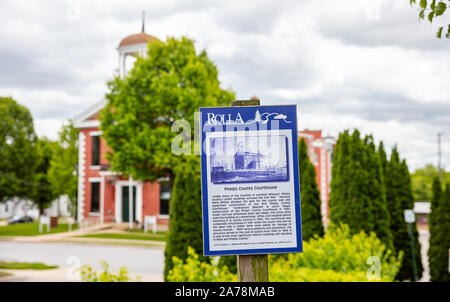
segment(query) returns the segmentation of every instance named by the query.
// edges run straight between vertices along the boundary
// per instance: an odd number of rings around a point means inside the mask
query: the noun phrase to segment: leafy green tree
[[[34,129],[32,116],[27,108],[19,104],[10,97],[0,97],[0,202],[4,202],[14,197],[27,198],[33,187],[34,172],[37,160],[36,147],[36,135]]]
[[[336,146],[333,162],[330,199],[329,201],[330,215],[330,219],[333,223],[338,224],[343,223],[349,225],[351,232],[358,232],[362,230],[366,232],[375,232],[377,236],[389,249],[393,250],[392,234],[390,230],[390,217],[387,206],[381,162],[371,136],[367,136],[362,139],[358,130],[354,130],[351,136],[348,130],[340,134]]]
[[[446,0],[419,0],[418,3],[421,9],[419,16],[420,19],[425,19],[425,17],[432,23],[433,19],[437,17],[442,16],[450,7],[450,0],[444,1]],[[441,38],[444,32],[446,38],[450,38],[450,25],[449,23],[445,29],[444,26],[440,26],[436,34],[438,38]],[[410,4],[412,5],[416,3],[416,0],[410,0]]]
[[[404,209],[414,209],[414,203],[412,194],[410,174],[405,160],[401,161],[396,145],[392,150],[389,162],[386,157],[382,144],[380,144],[379,151],[380,157],[385,163],[384,173],[385,181],[387,202],[388,208],[391,218],[391,230],[393,237],[394,246],[396,251],[403,251],[404,255],[402,264],[396,278],[399,280],[404,280],[406,279],[413,280],[414,276],[413,265],[412,261],[410,237],[408,233],[408,227],[404,220]],[[417,225],[413,225],[413,238],[415,245],[415,257],[419,279],[423,270],[420,251],[420,243],[418,239]]]
[[[424,167],[416,169],[411,175],[413,191],[414,199],[416,201],[431,201],[433,193],[432,190],[432,186],[434,178],[439,176],[439,171],[437,167],[428,163]],[[442,171],[442,179],[444,183],[450,182],[450,172]]]
[[[301,197],[300,195],[301,205],[302,229],[302,235],[304,240],[308,240],[316,235],[323,236],[324,232],[320,207],[321,203],[320,196],[316,180],[316,173],[315,168],[308,157],[307,146],[304,138],[301,138],[299,145],[299,163],[300,185]]]
[[[180,39],[168,38],[166,42],[156,41],[149,43],[147,57],[138,57],[132,70],[123,78],[117,77],[108,83],[109,91],[105,96],[108,102],[100,116],[101,126],[106,143],[113,150],[107,156],[112,165],[112,169],[142,180],[156,180],[161,177],[174,177],[173,170],[184,157],[173,154],[171,148],[172,141],[177,134],[170,129],[175,121],[183,119],[189,122],[192,139],[194,130],[194,113],[201,107],[228,105],[234,98],[234,93],[220,88],[218,77],[218,70],[208,57],[205,50],[197,54],[192,40],[184,37]]]
[[[71,211],[74,216],[76,214],[77,198],[77,187],[78,181],[77,174],[78,152],[78,135],[79,131],[73,125],[71,120],[67,125],[63,125],[59,133],[59,138],[58,143],[55,147],[55,151],[50,161],[50,166],[48,172],[48,179],[51,185],[53,191],[56,196],[67,195],[71,204]]]
[[[54,153],[58,150],[58,146],[56,142],[51,141],[44,137],[45,138],[39,138],[37,142],[37,156],[38,156],[36,169],[35,174],[34,185],[30,194],[30,198],[39,208],[40,213],[42,214],[45,208],[49,206],[53,200],[57,198],[58,196],[52,189],[51,185],[49,180],[48,173],[50,166],[50,162]]]
[[[169,272],[173,266],[173,257],[175,256],[182,260],[186,259],[188,255],[188,247],[193,248],[196,253],[201,255],[203,254],[202,235],[202,219],[200,165],[199,158],[195,157],[191,157],[189,161],[180,165],[176,169],[176,175],[170,207],[170,225],[165,252],[165,256],[164,279],[166,280]],[[201,256],[200,261],[206,261],[205,257]]]
[[[450,236],[448,235],[450,231],[450,184],[447,184],[445,192],[442,191],[441,183],[438,177],[435,177],[433,184],[433,197],[431,203],[431,211],[429,219],[430,241],[430,246],[428,252],[430,271],[431,281],[436,282],[450,282],[450,274],[448,271],[448,255],[450,247]]]
[[[170,229],[165,253],[166,257],[165,278],[172,265],[172,257],[176,256],[184,260],[187,256],[187,247],[191,246],[200,254],[202,250],[201,191],[199,175],[199,162],[188,156],[180,156],[173,153],[171,147],[173,139],[179,134],[171,131],[174,122],[183,119],[189,124],[191,148],[194,131],[194,114],[201,107],[228,105],[234,98],[233,92],[220,88],[217,69],[204,51],[197,54],[192,40],[184,37],[180,39],[168,38],[166,42],[154,41],[149,43],[147,57],[138,57],[132,70],[123,78],[116,77],[108,83],[109,91],[105,96],[108,102],[100,116],[101,126],[106,143],[113,150],[107,156],[112,165],[112,169],[142,180],[154,181],[161,177],[169,177],[174,186],[170,208]]]

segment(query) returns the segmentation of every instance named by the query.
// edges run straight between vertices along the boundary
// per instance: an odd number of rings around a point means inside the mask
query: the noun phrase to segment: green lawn
[[[7,272],[4,272],[0,271],[0,278],[3,277],[10,276],[13,275]]]
[[[144,234],[130,234],[110,233],[101,233],[97,234],[91,234],[79,236],[76,237],[98,238],[113,239],[123,239],[140,240],[161,241],[163,242],[166,241],[166,233],[158,234],[154,234],[154,235],[150,233],[148,234],[142,233]]]
[[[8,262],[0,261],[0,269],[10,269],[25,270],[23,269],[40,270],[53,269],[59,267],[57,266],[52,265],[48,265],[41,263],[37,263],[17,262]]]
[[[58,224],[58,228],[51,228],[51,232],[47,232],[46,226],[43,226],[43,232],[39,233],[39,222],[34,222],[32,223],[27,223],[17,224],[5,226],[0,226],[0,236],[33,236],[52,233],[68,232],[68,224]],[[76,223],[72,225],[72,230],[75,230],[77,227]]]

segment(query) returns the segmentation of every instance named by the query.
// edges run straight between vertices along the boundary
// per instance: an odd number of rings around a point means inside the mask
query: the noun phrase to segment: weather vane
[[[145,32],[145,10],[143,10],[142,13],[142,32]]]

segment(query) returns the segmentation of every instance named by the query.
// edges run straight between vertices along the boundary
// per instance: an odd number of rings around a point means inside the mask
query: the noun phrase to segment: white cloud
[[[185,35],[194,39],[198,50],[205,48],[218,67],[220,79],[224,87],[232,87],[240,100],[257,94],[264,104],[279,104],[294,103],[298,104],[301,121],[300,127],[317,128],[334,135],[347,128],[359,128],[364,132],[370,132],[390,146],[397,143],[402,154],[413,167],[436,160],[436,133],[450,128],[450,69],[450,46],[447,40],[435,39],[436,26],[442,21],[438,20],[432,26],[426,21],[418,22],[418,11],[406,1],[368,0],[316,1],[241,1],[161,0],[155,1],[135,0],[125,1],[20,1],[3,1],[0,13],[0,34],[2,41],[0,52],[0,95],[10,95],[29,108],[33,115],[38,134],[55,137],[60,125],[102,98],[106,90],[106,81],[111,78],[118,63],[116,48],[123,37],[141,30],[141,10],[147,11],[146,32],[161,38]],[[450,133],[443,141],[444,155],[450,159]]]

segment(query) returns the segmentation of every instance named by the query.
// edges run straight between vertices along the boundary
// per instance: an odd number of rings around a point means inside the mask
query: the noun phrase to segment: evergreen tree
[[[197,158],[190,158],[176,168],[176,175],[173,187],[170,209],[170,226],[165,251],[165,256],[164,279],[166,280],[169,272],[173,266],[172,257],[176,256],[184,261],[188,257],[187,253],[188,247],[192,247],[198,255],[203,255],[202,234],[202,220],[201,191],[200,164]],[[202,260],[206,260],[206,257],[198,256]]]
[[[379,151],[381,162],[385,161],[384,170],[386,192],[388,209],[391,217],[391,230],[393,237],[393,241],[396,252],[404,251],[403,261],[396,278],[401,281],[406,279],[413,280],[414,274],[411,252],[411,243],[408,231],[408,226],[404,220],[404,209],[413,209],[414,205],[411,184],[411,179],[407,165],[405,161],[400,162],[400,157],[396,147],[393,147],[389,161],[386,160],[384,149],[382,144],[380,144]],[[415,248],[415,259],[419,279],[423,270],[420,251],[420,243],[418,239],[417,225],[413,224],[413,237]]]
[[[412,189],[412,182],[408,167],[404,158],[402,162],[402,167],[404,183],[403,183],[405,194],[405,200],[404,209],[414,209],[414,199]],[[421,278],[423,271],[422,259],[421,254],[421,245],[419,239],[419,235],[416,224],[412,224],[412,234],[414,242],[415,252],[415,258],[417,271],[417,275],[419,279]],[[408,252],[410,252],[410,248],[409,251],[405,246],[405,258],[411,259],[411,263],[409,260],[404,261],[402,266],[399,272],[399,275],[405,272],[405,278],[413,276],[412,257],[413,256],[409,257]]]
[[[304,241],[308,240],[316,235],[323,236],[324,232],[320,207],[321,203],[320,194],[316,180],[316,173],[314,165],[310,161],[307,150],[307,146],[304,138],[301,138],[298,149],[299,163],[301,202],[302,234],[302,238]],[[227,266],[231,272],[237,273],[237,256],[221,256],[219,262],[219,266]],[[286,254],[281,254],[278,256],[285,255]]]
[[[431,211],[429,219],[430,239],[430,246],[428,252],[430,271],[431,281],[436,282],[450,282],[450,275],[448,271],[448,256],[450,245],[450,238],[449,234],[450,230],[450,186],[448,183],[444,194],[442,190],[440,179],[436,177],[433,183],[433,196],[431,204]]]
[[[334,224],[344,223],[349,225],[351,231],[355,233],[362,230],[366,232],[375,232],[378,237],[384,242],[389,249],[393,250],[392,236],[390,229],[390,217],[387,207],[381,163],[371,136],[367,136],[362,140],[359,131],[355,129],[351,135],[347,130],[340,134],[337,143],[333,162],[330,199],[329,203],[330,211],[330,219]]]
[[[376,233],[378,238],[386,244],[388,248],[392,250],[394,249],[393,242],[393,238],[391,230],[391,216],[388,209],[382,164],[378,154],[376,148],[372,135],[367,135],[364,139],[363,146],[366,150],[366,154],[364,166],[365,166],[365,178],[366,182],[365,186],[366,194],[368,195],[372,213],[371,218],[373,221],[374,227],[373,231]]]
[[[386,167],[388,162],[386,153],[384,149],[384,145],[383,141],[380,141],[379,147],[378,150],[378,154],[379,156],[382,169],[385,182],[385,186],[386,184]],[[386,192],[387,194],[387,189]]]
[[[315,168],[308,157],[307,146],[304,138],[302,138],[299,143],[299,163],[300,185],[301,216],[302,218],[302,234],[303,240],[307,240],[311,238],[316,234],[321,237],[324,233],[320,208],[321,204],[320,195],[316,180],[316,173]]]

